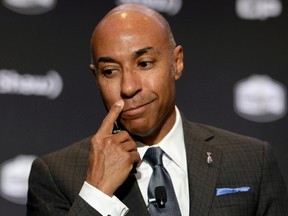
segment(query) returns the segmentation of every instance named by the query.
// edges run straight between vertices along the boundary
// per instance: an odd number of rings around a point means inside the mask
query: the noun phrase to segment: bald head
[[[115,13],[131,11],[136,11],[147,15],[158,16],[162,17],[163,18],[159,13],[154,10],[151,9],[145,6],[137,4],[127,3],[129,4],[123,4],[119,6],[114,8],[110,11],[109,11],[105,17]]]
[[[152,19],[156,22],[158,22],[160,23],[158,24],[163,26],[163,28],[168,28],[170,29],[169,25],[166,19],[160,14],[154,10],[145,6],[136,4],[124,4],[117,7],[116,7],[109,12],[107,14],[102,20],[104,20],[111,15],[118,14],[120,13],[121,14],[132,12],[142,14],[142,16],[146,16]]]
[[[95,52],[97,52],[94,48],[98,46],[97,43],[102,43],[106,38],[110,36],[115,37],[120,33],[126,31],[128,37],[129,31],[137,29],[139,30],[139,34],[149,34],[150,31],[157,29],[159,36],[166,40],[167,45],[169,46],[172,52],[176,45],[174,38],[169,25],[166,19],[162,15],[155,11],[147,7],[141,5],[133,4],[123,4],[113,9],[106,14],[98,24],[95,29],[92,36],[91,41],[91,47],[92,61],[95,62]]]

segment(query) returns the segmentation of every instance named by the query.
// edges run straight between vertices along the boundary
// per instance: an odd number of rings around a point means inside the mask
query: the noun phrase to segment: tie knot
[[[160,147],[152,147],[148,149],[145,154],[143,159],[150,164],[151,167],[155,167],[157,165],[162,165],[162,156],[164,152],[163,151]]]

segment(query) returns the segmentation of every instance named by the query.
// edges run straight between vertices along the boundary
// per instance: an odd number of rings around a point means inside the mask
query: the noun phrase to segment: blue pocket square
[[[216,191],[216,196],[219,196],[227,194],[236,193],[242,192],[246,192],[250,191],[251,188],[249,187],[241,187],[237,188],[217,188]]]

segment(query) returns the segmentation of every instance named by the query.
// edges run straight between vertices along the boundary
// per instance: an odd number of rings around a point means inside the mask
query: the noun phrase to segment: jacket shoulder
[[[228,146],[234,147],[239,145],[243,147],[246,146],[253,146],[257,148],[262,148],[267,145],[267,142],[257,138],[241,134],[235,132],[220,128],[200,123],[190,122],[187,123],[190,125],[190,130],[195,130],[197,134],[198,133],[199,133],[204,137],[206,141],[212,144],[216,145],[221,148],[224,148]]]
[[[91,137],[89,137],[74,143],[66,147],[53,152],[47,154],[40,157],[42,161],[49,162],[55,161],[59,162],[64,160],[66,161],[68,160],[73,161],[78,160],[88,155],[90,150],[90,143]]]
[[[47,154],[36,159],[33,163],[31,170],[31,175],[38,179],[39,177],[42,178],[53,179],[54,184],[58,186],[61,191],[69,196],[71,203],[78,194],[86,178],[89,160],[90,142],[91,138],[87,138],[69,146],[54,152]],[[42,177],[38,176],[41,175]]]

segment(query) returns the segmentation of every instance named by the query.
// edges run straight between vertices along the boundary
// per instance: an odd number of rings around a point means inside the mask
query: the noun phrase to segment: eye
[[[150,69],[153,65],[154,61],[141,61],[138,63],[138,67],[142,68],[143,69]]]
[[[101,70],[102,72],[101,73],[106,77],[112,78],[112,77],[116,76],[116,75],[119,70],[115,68],[109,68],[105,69],[105,68]]]
[[[106,69],[108,70],[103,70],[103,72],[101,72],[105,75],[107,75],[107,76],[112,74],[113,73],[113,69]]]

